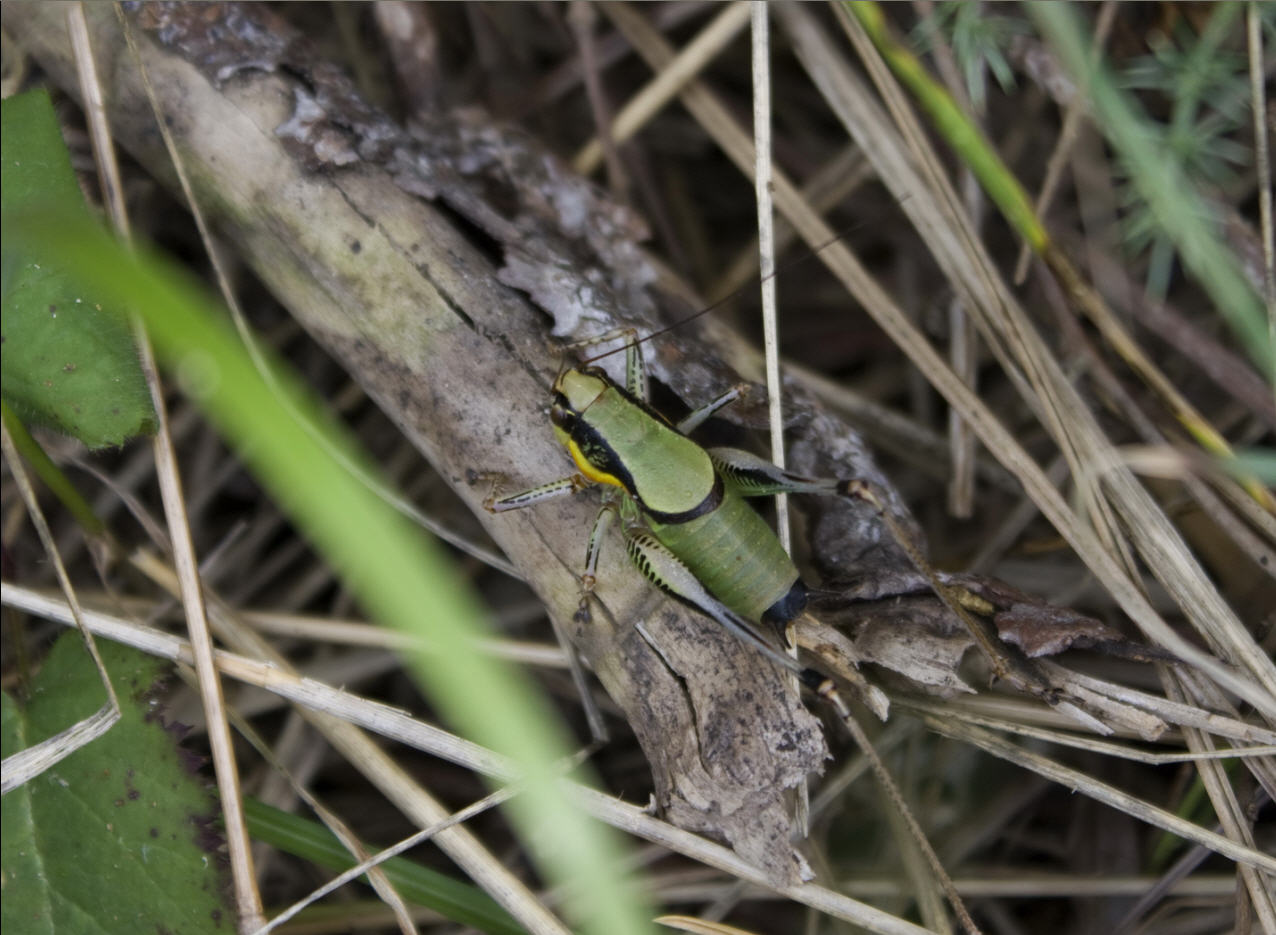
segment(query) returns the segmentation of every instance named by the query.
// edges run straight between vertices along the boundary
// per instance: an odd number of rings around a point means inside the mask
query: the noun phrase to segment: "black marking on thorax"
[[[593,467],[616,478],[645,515],[658,524],[675,525],[689,522],[711,512],[720,506],[725,495],[725,484],[715,464],[714,468],[714,483],[702,502],[687,510],[673,513],[651,509],[637,492],[634,477],[615,449],[595,426],[570,409],[565,398],[560,397],[561,403],[560,424]],[[666,417],[600,372],[608,387],[628,402],[675,433],[679,434]]]

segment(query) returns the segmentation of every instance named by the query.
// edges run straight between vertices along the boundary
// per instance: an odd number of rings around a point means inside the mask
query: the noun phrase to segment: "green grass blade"
[[[1007,220],[1035,251],[1040,253],[1048,243],[1048,234],[1037,217],[1030,199],[1014,174],[1010,172],[983,133],[967,116],[945,88],[933,80],[913,53],[894,39],[887,27],[882,11],[877,4],[856,2],[843,5],[861,24],[882,56],[902,83],[912,92],[944,138],[973,173]]]
[[[580,930],[611,935],[647,931],[649,915],[618,877],[619,842],[571,805],[557,781],[555,764],[567,753],[567,738],[546,703],[520,670],[475,651],[475,640],[490,633],[476,602],[455,576],[441,550],[334,461],[327,450],[338,449],[362,464],[352,441],[277,364],[271,364],[279,389],[316,427],[306,431],[270,389],[215,306],[195,285],[158,261],[130,253],[85,219],[56,212],[29,212],[7,219],[5,225],[44,249],[58,248],[85,285],[141,315],[165,368],[183,376],[183,384],[293,520],[349,582],[372,617],[407,632],[427,635],[440,652],[411,654],[410,660],[421,684],[448,721],[467,736],[512,758],[519,766],[524,791],[505,806],[524,840],[548,845],[531,852],[551,880],[570,885],[569,908]]]
[[[408,902],[433,909],[449,919],[493,935],[525,935],[525,930],[503,909],[482,890],[397,855],[378,865],[399,894]],[[245,814],[252,837],[283,851],[336,871],[345,871],[357,862],[331,831],[318,822],[287,813],[254,799],[245,799]]]
[[[102,536],[105,531],[104,525],[94,512],[92,507],[57,464],[53,462],[5,400],[0,399],[0,416],[14,443],[15,448],[30,465],[40,479],[54,494],[88,536]]]

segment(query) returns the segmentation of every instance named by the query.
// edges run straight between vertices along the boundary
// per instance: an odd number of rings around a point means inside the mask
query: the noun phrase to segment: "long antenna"
[[[760,284],[776,277],[803,263],[812,259],[828,247],[842,240],[853,231],[862,226],[862,222],[858,222],[841,230],[829,239],[810,250],[782,264],[766,277],[753,278],[716,301],[673,323],[650,333],[633,342],[584,360],[581,365],[587,365],[633,347],[638,346],[683,326],[717,309]]]

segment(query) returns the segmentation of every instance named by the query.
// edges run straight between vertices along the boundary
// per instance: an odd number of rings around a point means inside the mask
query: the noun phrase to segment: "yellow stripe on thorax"
[[[583,475],[591,481],[608,484],[619,487],[623,487],[622,483],[613,475],[599,470],[587,460],[575,441],[569,438],[565,443],[571,457]]]

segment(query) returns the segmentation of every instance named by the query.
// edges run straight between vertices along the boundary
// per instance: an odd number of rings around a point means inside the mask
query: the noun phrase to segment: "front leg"
[[[492,480],[492,488],[482,504],[488,512],[495,513],[522,509],[551,499],[578,492],[592,483],[578,473],[504,497],[498,496],[500,483],[503,478],[500,474],[489,473],[483,476]],[[550,613],[550,620],[556,639],[566,654],[573,682],[581,701],[592,739],[596,744],[605,742],[607,738],[606,725],[589,689],[587,677],[579,654],[554,615]],[[596,543],[606,531],[601,512],[590,540],[590,555],[587,559],[587,573],[581,578],[582,595],[577,616],[587,613],[587,601],[594,584],[593,571],[597,564]],[[610,511],[605,507],[604,512],[610,516]]]
[[[494,485],[482,504],[491,514],[521,509],[562,496],[575,493],[591,485],[589,480],[578,473],[513,494],[502,497],[497,496],[501,475],[490,475]],[[576,618],[580,620],[589,620],[588,601],[596,583],[596,572],[601,545],[616,509],[613,497],[608,495],[595,521],[588,543],[584,571],[580,578],[581,596]]]
[[[613,496],[607,495],[594,523],[588,542],[584,571],[580,579],[581,589],[581,597],[575,619],[578,623],[590,623],[589,601],[597,581],[596,575],[601,546],[616,514],[617,508]]]
[[[572,475],[510,495],[497,497],[502,476],[497,474],[485,475],[492,480],[492,487],[482,506],[489,512],[496,513],[521,509],[561,496],[575,493],[591,485],[591,481],[577,473]]]

